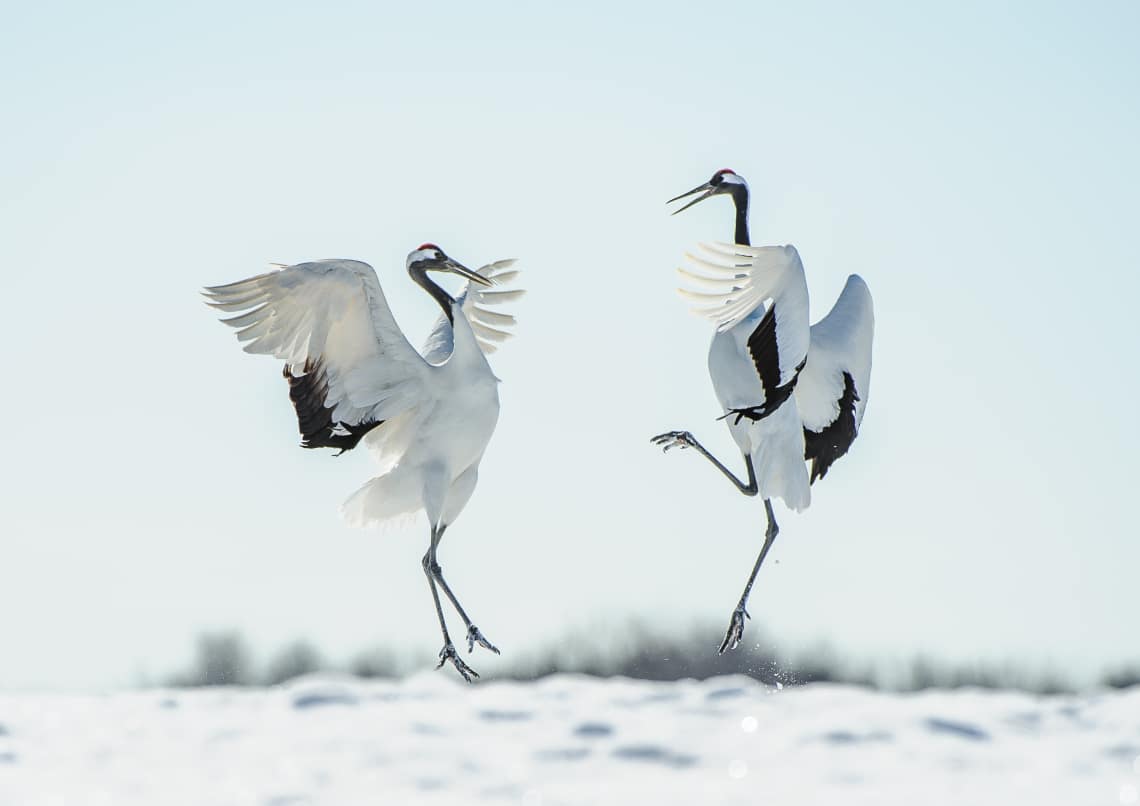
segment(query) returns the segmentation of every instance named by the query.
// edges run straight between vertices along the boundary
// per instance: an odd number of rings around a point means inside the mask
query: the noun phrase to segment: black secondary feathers
[[[357,424],[334,422],[332,415],[333,409],[325,406],[328,394],[328,381],[323,364],[319,358],[306,360],[302,374],[294,377],[287,364],[282,374],[289,383],[289,394],[297,415],[302,448],[339,448],[338,455],[356,447],[363,436],[385,421],[363,421]]]
[[[763,405],[741,408],[731,409],[720,419],[724,419],[732,415],[736,416],[735,423],[739,423],[743,417],[756,422],[774,413],[793,393],[799,373],[806,364],[806,359],[798,365],[792,378],[784,386],[779,385],[782,373],[779,363],[779,352],[776,334],[775,304],[772,304],[747,341],[748,350],[761,381],[765,396]]]
[[[856,391],[853,377],[849,372],[843,372],[844,390],[839,402],[839,414],[836,420],[817,432],[804,427],[805,449],[805,460],[812,462],[810,482],[814,483],[817,478],[823,478],[832,464],[847,452],[857,434],[855,418],[855,404],[859,397]]]

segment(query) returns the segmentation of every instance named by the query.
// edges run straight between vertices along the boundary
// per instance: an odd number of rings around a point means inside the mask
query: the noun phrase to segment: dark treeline
[[[792,656],[782,653],[765,639],[721,656],[708,639],[718,631],[705,627],[680,636],[666,636],[633,626],[602,647],[585,636],[573,636],[537,654],[510,662],[494,671],[480,666],[484,679],[532,680],[558,673],[577,673],[603,677],[617,676],[660,681],[742,674],[770,685],[797,685],[815,682],[847,683],[894,691],[968,687],[1014,689],[1043,694],[1075,692],[1078,688],[1068,678],[1051,670],[1030,670],[1012,663],[949,663],[921,656],[891,667],[880,664],[859,664],[844,660],[824,646]],[[244,639],[237,632],[219,632],[200,635],[190,667],[166,680],[172,686],[251,685],[276,685],[302,675],[324,671],[348,673],[364,678],[397,678],[432,667],[432,657],[379,650],[365,651],[344,664],[330,663],[310,642],[299,640],[280,649],[265,662],[257,662]],[[1124,688],[1140,684],[1140,663],[1108,670],[1098,679],[1101,686]]]

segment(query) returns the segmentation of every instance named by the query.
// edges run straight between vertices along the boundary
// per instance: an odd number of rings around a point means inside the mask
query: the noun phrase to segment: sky
[[[1140,549],[1133,512],[1140,378],[1133,307],[1138,291],[1140,7],[1133,3],[659,3],[655,4],[273,4],[37,3],[8,8],[0,38],[0,245],[4,249],[5,437],[0,462],[0,689],[103,690],[161,678],[184,665],[201,630],[239,628],[261,653],[303,636],[336,660],[380,644],[402,655],[435,654],[440,636],[419,561],[429,538],[424,520],[385,533],[344,527],[337,506],[373,474],[371,457],[299,450],[295,419],[275,361],[245,354],[200,300],[198,289],[260,273],[270,263],[348,256],[373,264],[403,330],[419,345],[439,311],[404,272],[405,253],[429,239],[469,266],[515,256],[529,295],[517,304],[518,336],[492,357],[503,409],[472,500],[439,549],[451,585],[504,658],[477,657],[480,671],[632,619],[667,635],[710,623],[713,651],[763,539],[764,511],[691,453],[659,454],[648,437],[686,427],[731,466],[741,468],[705,372],[709,328],[677,298],[675,266],[696,241],[732,238],[731,202],[719,198],[672,218],[664,202],[728,166],[749,179],[753,243],[794,243],[804,260],[815,319],[825,315],[851,272],[866,279],[876,302],[876,330],[870,399],[857,443],[814,489],[811,509],[797,515],[775,505],[782,530],[751,598],[750,637],[870,659],[925,653],[955,661],[984,659],[1050,667],[1077,678],[1140,657]]]

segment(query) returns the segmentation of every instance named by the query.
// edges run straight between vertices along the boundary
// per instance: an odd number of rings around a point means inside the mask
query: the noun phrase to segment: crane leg
[[[500,654],[499,649],[489,642],[472,622],[443,577],[442,569],[437,560],[437,548],[448,525],[444,524],[440,526],[435,530],[430,549],[425,558],[425,568],[429,569],[431,575],[441,588],[467,627],[467,641],[470,654],[476,643],[496,654]]]
[[[671,431],[650,438],[652,443],[663,448],[664,453],[673,448],[694,448],[728,478],[743,495],[754,496],[759,490],[751,457],[746,455],[745,461],[749,479],[747,485],[739,479],[722,463],[697,441],[689,431]]]
[[[738,604],[732,615],[729,627],[718,653],[723,654],[726,650],[737,648],[742,640],[745,618],[751,618],[746,610],[747,601],[760,568],[779,531],[770,500],[764,500],[768,524],[765,536],[765,540],[748,580]]]
[[[431,567],[434,562],[434,553],[438,540],[437,529],[433,525],[431,533],[431,544],[429,550],[423,557],[422,564],[429,583],[441,629],[444,645],[439,654],[439,662],[436,668],[441,668],[446,662],[451,662],[464,680],[470,683],[473,677],[479,677],[478,673],[465,664],[459,656],[450,638],[436,585],[436,581]]]

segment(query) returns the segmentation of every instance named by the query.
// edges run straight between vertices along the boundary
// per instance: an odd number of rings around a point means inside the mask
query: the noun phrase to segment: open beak
[[[438,270],[451,272],[461,276],[472,282],[485,286],[493,286],[493,281],[471,270],[449,257],[446,257],[438,267]]]
[[[673,212],[672,215],[679,213],[712,196],[717,194],[717,189],[707,182],[687,192],[670,199],[667,203],[671,203],[703,191],[704,193]]]

